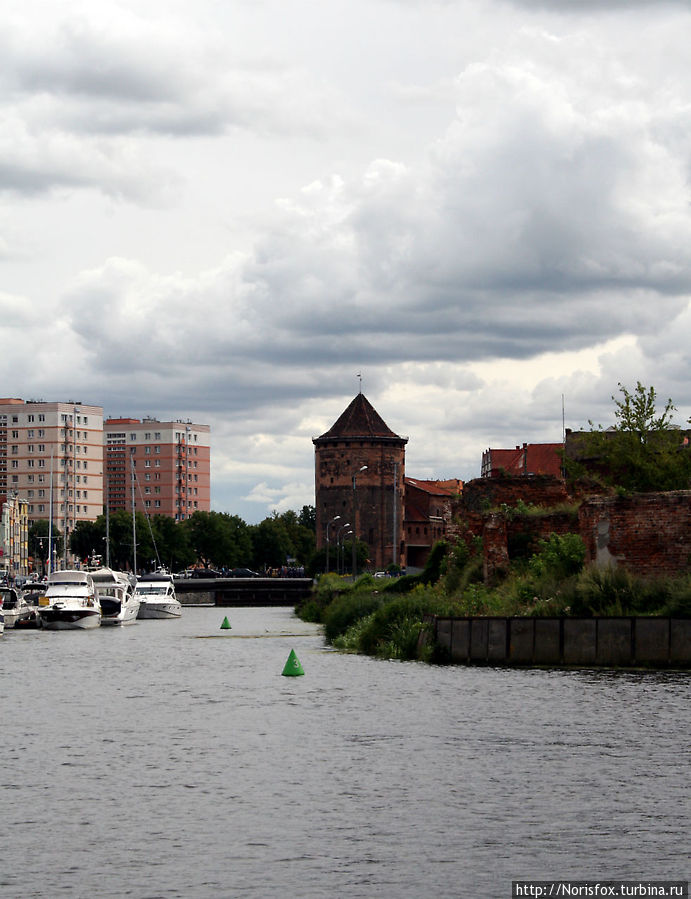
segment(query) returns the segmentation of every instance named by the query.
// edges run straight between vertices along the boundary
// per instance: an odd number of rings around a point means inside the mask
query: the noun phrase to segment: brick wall
[[[619,565],[640,576],[658,576],[677,575],[691,571],[691,491],[674,491],[665,493],[641,494],[624,497],[591,497],[583,502],[579,511],[579,531],[586,545],[586,561],[602,566]]]
[[[489,583],[505,570],[511,559],[537,551],[540,540],[552,534],[579,533],[586,545],[586,563],[621,566],[640,576],[674,576],[691,571],[691,490],[626,496],[590,496],[580,500],[578,515],[562,511],[548,511],[550,506],[559,505],[571,499],[563,482],[553,478],[515,478],[479,479],[466,483],[463,495],[456,503],[450,537],[470,542],[474,536],[482,536],[485,579]],[[495,510],[503,505],[514,507],[520,501],[545,508],[545,514],[509,517]]]

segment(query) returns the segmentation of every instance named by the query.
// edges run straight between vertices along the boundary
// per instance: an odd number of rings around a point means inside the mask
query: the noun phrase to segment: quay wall
[[[538,666],[691,668],[691,619],[664,617],[543,618],[477,617],[460,618],[429,616],[425,624],[426,633],[431,635],[436,648],[454,664]]]

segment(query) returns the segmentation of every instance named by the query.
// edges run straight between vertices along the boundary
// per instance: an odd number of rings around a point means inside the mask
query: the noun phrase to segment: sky
[[[406,474],[418,478],[478,478],[484,449],[562,440],[563,429],[613,424],[614,395],[641,382],[676,404],[678,425],[691,417],[691,69],[688,64],[689,3],[637,0],[206,0],[20,0],[0,0],[0,360],[3,396],[101,405],[105,415],[190,420],[211,425],[212,509],[238,515],[249,523],[314,502],[314,437],[326,432],[360,388],[395,433],[407,436]]]

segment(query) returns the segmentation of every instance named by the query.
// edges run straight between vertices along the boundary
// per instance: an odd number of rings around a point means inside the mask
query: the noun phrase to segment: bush
[[[341,596],[333,601],[323,612],[322,619],[325,626],[325,636],[328,642],[332,642],[338,637],[342,635],[356,622],[378,609],[382,602],[380,594],[352,591],[348,594]]]
[[[571,533],[559,535],[553,533],[547,538],[539,541],[539,552],[532,556],[529,561],[529,568],[532,574],[538,577],[549,575],[556,578],[566,578],[581,571],[583,567],[586,552],[584,543],[579,535]]]

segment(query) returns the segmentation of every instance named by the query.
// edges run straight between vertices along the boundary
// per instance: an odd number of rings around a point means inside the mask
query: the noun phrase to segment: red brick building
[[[458,499],[463,489],[463,482],[457,479],[443,480],[421,480],[405,478],[405,558],[407,568],[424,568],[432,546],[445,537],[451,520],[454,501]]]
[[[562,477],[564,443],[529,444],[524,443],[514,449],[488,449],[482,453],[481,477],[549,475],[557,477]]]

